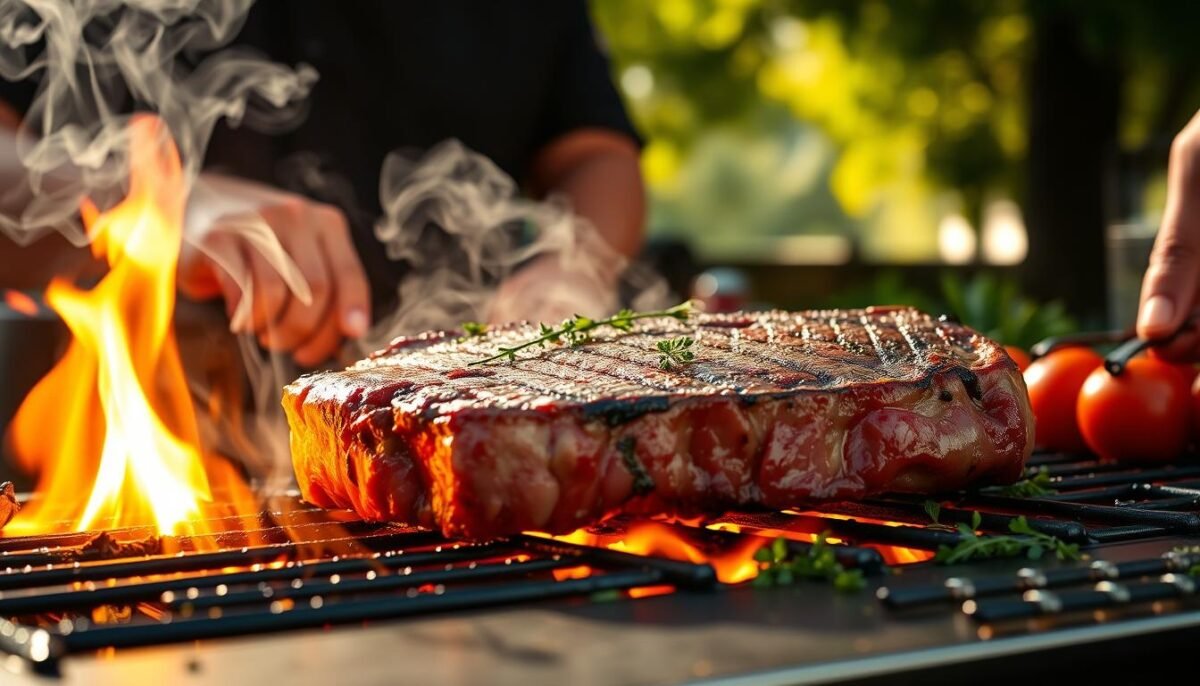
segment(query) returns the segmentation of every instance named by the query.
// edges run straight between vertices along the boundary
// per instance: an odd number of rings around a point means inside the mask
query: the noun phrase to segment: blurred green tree
[[[1102,233],[1105,222],[1141,211],[1157,171],[1165,165],[1166,144],[1200,102],[1200,43],[1190,34],[1200,22],[1200,2],[1133,3],[1122,0],[660,0],[604,0],[592,8],[614,56],[619,78],[639,123],[650,139],[644,160],[647,179],[659,197],[678,195],[681,173],[699,141],[715,127],[762,127],[776,112],[818,129],[835,147],[826,185],[841,211],[851,222],[892,210],[881,230],[902,234],[943,189],[957,192],[966,215],[978,223],[982,201],[996,191],[1021,201],[1032,238],[1025,281],[1046,295],[1062,295],[1077,310],[1103,299]],[[1052,265],[1077,252],[1081,274],[1069,284],[1054,283]]]

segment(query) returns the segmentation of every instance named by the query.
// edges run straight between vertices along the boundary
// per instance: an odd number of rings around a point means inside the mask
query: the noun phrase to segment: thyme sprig
[[[1043,466],[1032,476],[1006,486],[994,490],[997,495],[1009,497],[1026,498],[1041,497],[1056,494],[1058,490],[1051,486],[1051,477],[1047,468]]]
[[[613,316],[606,319],[596,320],[580,315],[567,319],[558,327],[552,327],[543,323],[539,325],[539,335],[532,339],[511,347],[500,347],[497,353],[488,357],[468,363],[472,366],[481,365],[500,360],[515,360],[519,351],[536,346],[544,348],[548,344],[565,343],[573,347],[585,344],[591,340],[591,332],[602,327],[610,327],[619,331],[630,332],[635,321],[654,318],[671,318],[681,321],[688,321],[697,309],[695,301],[688,301],[664,310],[637,312],[627,309],[623,309]]]
[[[973,511],[971,524],[959,523],[957,528],[962,540],[954,546],[941,546],[935,555],[934,561],[944,565],[951,565],[979,559],[1000,558],[1009,558],[1023,555],[1032,560],[1038,560],[1048,553],[1052,553],[1060,560],[1077,560],[1081,557],[1078,544],[1069,544],[1054,536],[1034,529],[1023,515],[1009,521],[1009,530],[1013,535],[980,535],[976,533],[982,522],[982,515]]]
[[[784,537],[777,538],[769,545],[759,549],[754,556],[759,565],[759,573],[751,583],[757,587],[770,587],[791,585],[798,579],[828,580],[836,590],[844,592],[858,591],[865,587],[866,581],[861,570],[844,568],[837,560],[832,546],[827,541],[827,532],[818,535],[806,554],[793,557]]]

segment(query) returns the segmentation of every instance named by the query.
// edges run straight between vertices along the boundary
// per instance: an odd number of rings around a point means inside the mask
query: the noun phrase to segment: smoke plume
[[[9,190],[0,201],[0,228],[19,243],[27,243],[50,230],[60,231],[78,245],[87,242],[77,218],[79,203],[85,196],[104,205],[119,198],[127,180],[128,119],[137,110],[154,112],[168,124],[190,177],[195,179],[213,128],[220,119],[268,130],[289,124],[302,112],[303,98],[317,77],[315,71],[303,65],[294,68],[274,63],[244,50],[223,49],[239,31],[252,0],[7,0],[0,4],[0,77],[8,81],[37,81],[37,93],[15,136],[4,136],[3,147],[15,152],[21,168],[3,169],[0,178]]]
[[[418,156],[397,151],[388,156],[380,173],[380,200],[385,213],[376,224],[376,235],[386,248],[389,258],[409,266],[398,286],[398,309],[380,321],[366,347],[377,346],[394,336],[434,329],[455,327],[465,321],[503,322],[521,320],[556,322],[577,313],[592,316],[608,315],[627,300],[636,308],[660,307],[666,300],[666,285],[648,270],[638,268],[615,250],[559,196],[536,202],[521,195],[515,181],[486,157],[451,139]]]

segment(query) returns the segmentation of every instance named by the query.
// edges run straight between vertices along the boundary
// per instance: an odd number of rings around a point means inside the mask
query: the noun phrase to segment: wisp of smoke
[[[20,160],[20,169],[4,169],[0,176],[9,190],[0,201],[0,228],[19,243],[28,243],[49,230],[58,230],[79,245],[87,241],[76,218],[80,200],[87,196],[101,203],[118,199],[126,182],[127,123],[134,110],[153,111],[167,123],[191,179],[196,177],[212,130],[220,119],[272,129],[295,120],[304,97],[317,77],[314,70],[302,65],[294,70],[241,50],[221,50],[237,33],[253,0],[6,0],[0,4],[0,78],[10,81],[36,79],[39,88],[15,138],[4,136],[4,145]]]
[[[398,308],[379,323],[365,345],[375,348],[393,336],[456,326],[465,321],[559,320],[577,313],[592,316],[609,314],[618,307],[618,282],[633,292],[632,305],[639,308],[661,305],[666,297],[665,284],[647,270],[637,269],[611,247],[586,220],[572,213],[569,203],[557,196],[539,202],[520,195],[517,183],[490,160],[453,139],[434,147],[420,157],[396,151],[386,158],[380,177],[380,198],[384,213],[376,225],[376,234],[391,259],[408,264],[407,274],[398,285]]]

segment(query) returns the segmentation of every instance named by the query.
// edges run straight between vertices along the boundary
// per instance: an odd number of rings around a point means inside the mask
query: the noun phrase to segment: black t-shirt
[[[319,196],[322,191],[304,187],[292,164],[300,154],[326,174],[347,178],[355,196],[352,202],[336,193],[319,199],[341,205],[351,217],[359,253],[371,277],[378,310],[391,307],[397,282],[407,266],[388,261],[371,228],[379,211],[379,172],[387,154],[397,149],[416,154],[448,139],[458,139],[469,149],[487,156],[519,183],[525,179],[537,150],[557,137],[579,127],[602,127],[638,138],[611,79],[609,63],[589,16],[585,0],[537,0],[518,2],[375,0],[258,0],[234,44],[255,47],[277,62],[311,64],[320,75],[308,99],[309,113],[301,126],[289,132],[269,135],[219,126],[209,147],[208,165],[294,191]]]
[[[231,45],[252,47],[275,61],[291,65],[307,62],[320,74],[307,100],[308,115],[298,127],[283,132],[263,133],[219,124],[209,147],[205,166],[309,195],[321,194],[306,186],[292,164],[300,155],[333,177],[346,180],[335,196],[317,198],[342,205],[350,218],[359,252],[370,275],[378,307],[387,307],[405,267],[388,261],[372,230],[379,211],[379,171],[387,154],[398,149],[419,153],[448,139],[458,139],[468,148],[488,157],[520,183],[525,179],[537,150],[557,137],[579,127],[602,127],[638,138],[611,79],[609,62],[589,16],[586,0],[536,0],[493,2],[472,0],[260,0],[251,7],[244,26]],[[10,103],[23,108],[30,94],[29,84],[1,84]]]

